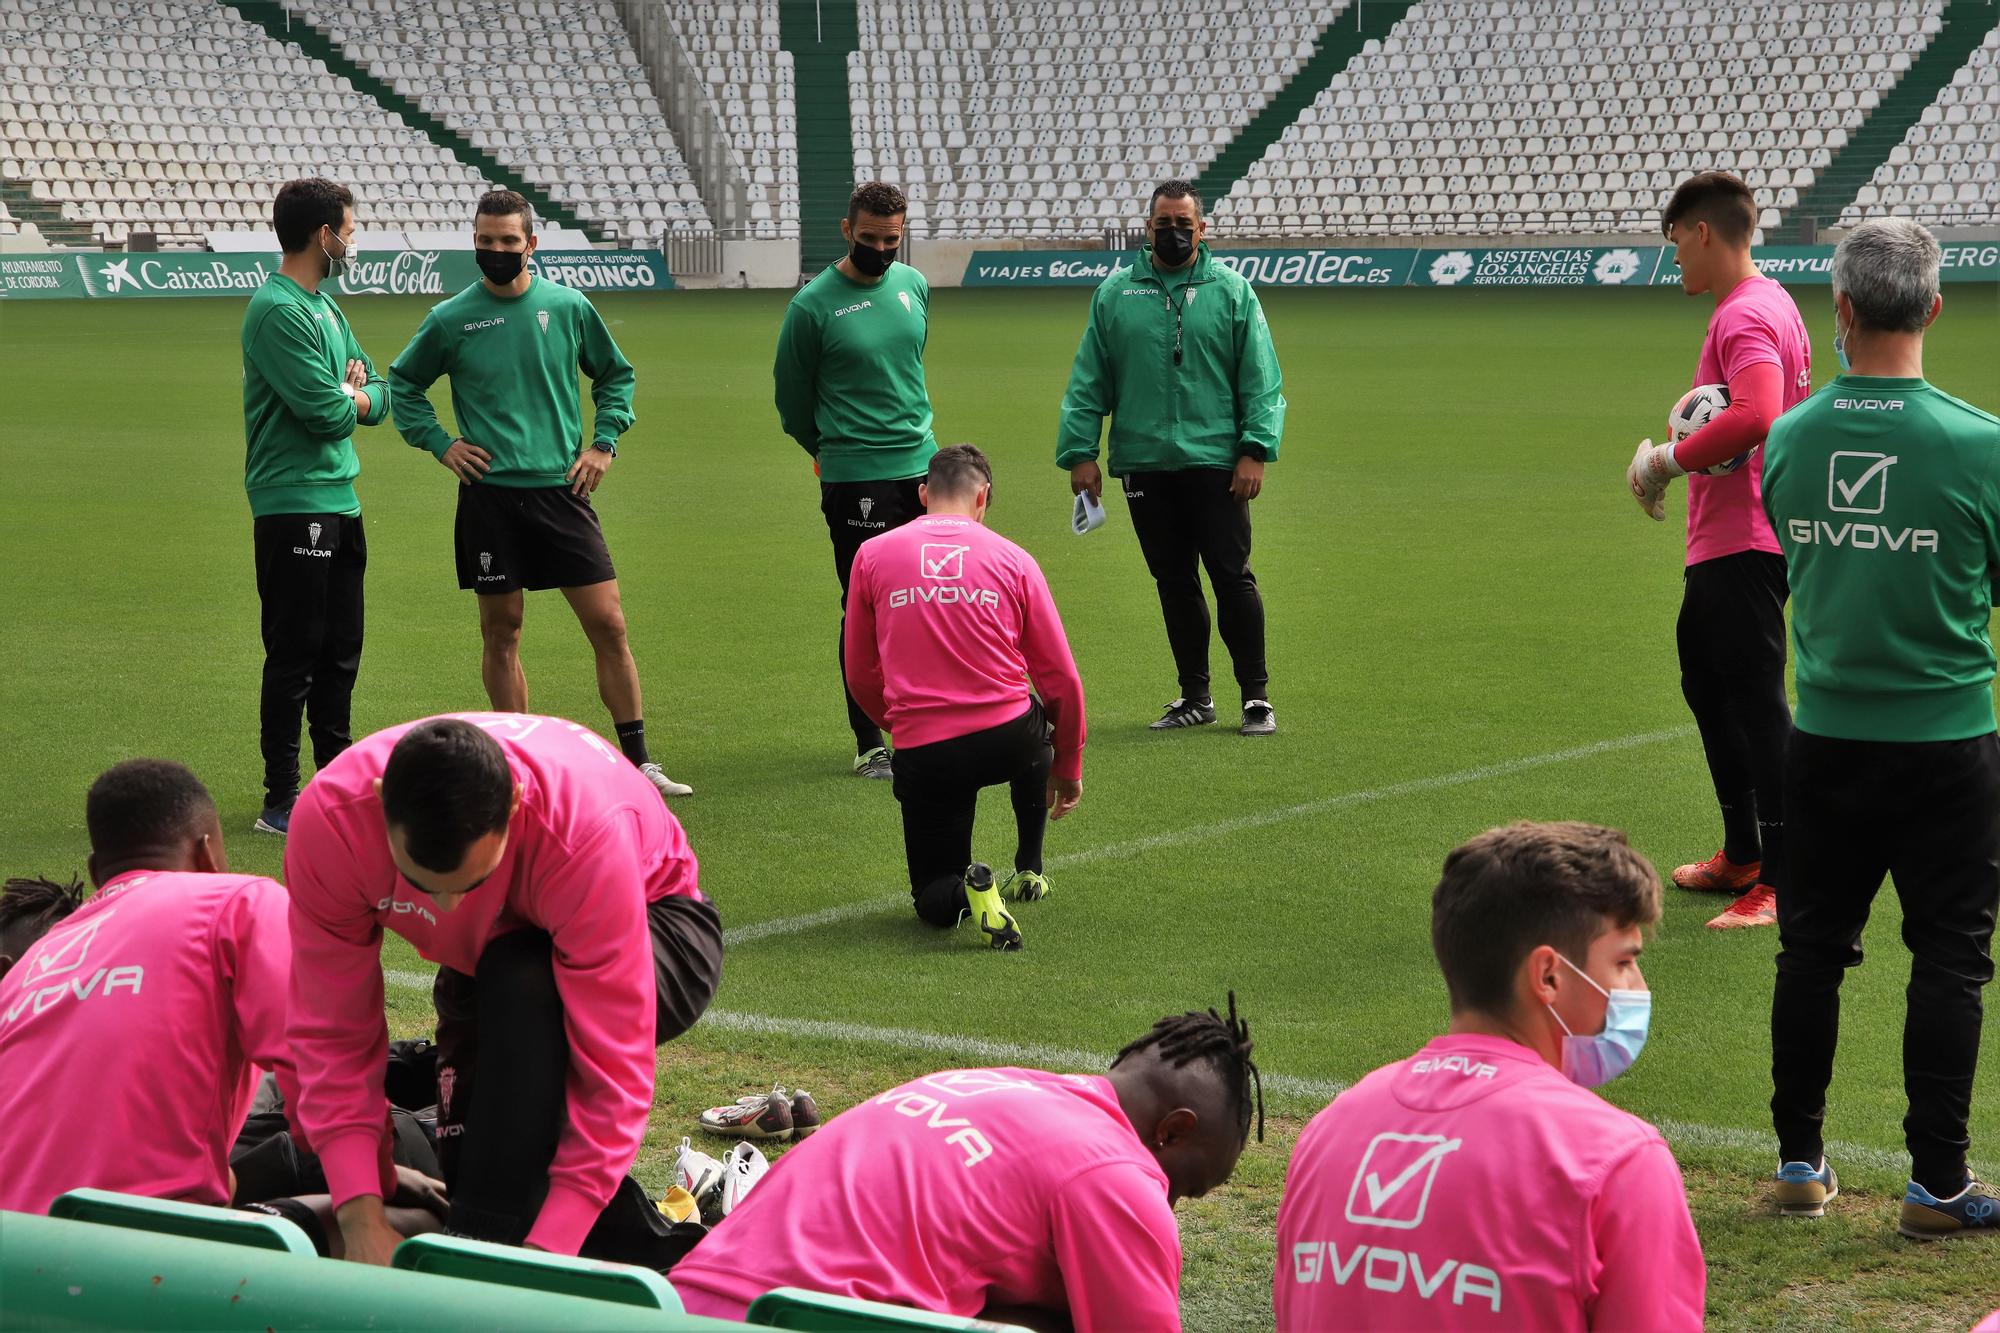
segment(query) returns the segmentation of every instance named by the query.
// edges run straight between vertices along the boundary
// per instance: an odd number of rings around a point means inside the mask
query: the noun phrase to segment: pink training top
[[[853,566],[845,625],[845,665],[849,689],[868,716],[887,725],[899,746],[914,747],[963,736],[1011,721],[1027,708],[1031,678],[1054,729],[1054,775],[1065,779],[1080,779],[1085,727],[1082,685],[1046,580],[1036,562],[1023,549],[967,517],[927,516],[872,538],[859,549]]]
[[[1031,1307],[1067,1313],[1076,1330],[1177,1330],[1181,1251],[1165,1175],[1125,1116],[1108,1078],[1012,1068],[945,1071],[902,1085],[838,1116],[777,1160],[767,1178],[672,1271],[673,1284],[691,1314],[739,1320],[757,1295],[785,1285],[971,1318],[989,1307]]]
[[[41,1214],[67,1190],[86,1187],[221,1206],[229,1202],[228,1152],[247,1115],[261,1065],[275,1070],[288,1097],[293,1090],[285,1036],[285,997],[289,964],[286,891],[266,877],[137,871],[117,877],[39,940],[0,981],[0,1123],[12,1129],[0,1180],[0,1209]],[[84,1124],[88,1132],[64,1132],[64,1126]]]
[[[334,1204],[384,1190],[386,1030],[380,948],[384,926],[404,937],[427,959],[472,975],[488,942],[517,928],[538,927],[554,937],[554,973],[572,1054],[566,1082],[569,1119],[550,1168],[550,1192],[526,1241],[551,1252],[573,1254],[632,1164],[646,1127],[655,1085],[656,986],[647,905],[669,896],[699,897],[696,860],[679,825],[651,784],[618,750],[577,723],[526,714],[459,714],[498,740],[522,792],[503,857],[490,877],[450,912],[436,912],[430,898],[401,879],[390,856],[382,808],[374,787],[396,742],[415,722],[379,731],[351,747],[310,781],[292,813],[285,861],[292,902],[291,1038],[301,1086],[291,1117],[323,1162]]]
[[[1407,1060],[1377,1069],[1312,1119],[1295,1148],[1279,1213],[1274,1302],[1278,1329],[1598,1330],[1700,1330],[1704,1316],[1705,1268],[1677,1165],[1657,1129],[1571,1082],[1524,1046],[1495,1036],[1441,1036]]]
[[[1811,393],[1810,342],[1795,303],[1778,281],[1755,274],[1739,283],[1716,307],[1708,326],[1692,385],[1735,382],[1748,366],[1769,362],[1781,368],[1786,411]],[[1686,564],[1691,565],[1744,551],[1783,553],[1760,500],[1764,460],[1761,437],[1747,465],[1723,477],[1693,472],[1687,477],[1689,488]]]

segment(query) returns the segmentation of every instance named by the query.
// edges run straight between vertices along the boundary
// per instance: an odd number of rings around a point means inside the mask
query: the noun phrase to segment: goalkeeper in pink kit
[[[1775,419],[1810,394],[1810,343],[1796,305],[1781,285],[1757,272],[1750,250],[1758,213],[1749,187],[1732,175],[1711,171],[1694,175],[1675,190],[1663,219],[1688,294],[1713,294],[1716,304],[1701,350],[1693,384],[1727,384],[1730,401],[1725,409],[1678,443],[1642,442],[1627,474],[1627,484],[1651,518],[1664,520],[1663,495],[1674,478],[1686,476],[1689,490],[1684,597],[1676,631],[1684,697],[1697,723],[1724,823],[1724,844],[1709,861],[1676,867],[1672,881],[1682,889],[1735,894],[1735,902],[1707,924],[1714,928],[1773,925],[1786,874],[1781,772],[1792,723],[1785,691],[1785,606],[1789,593],[1784,556],[1762,505],[1763,441]],[[1741,464],[1719,476],[1706,471],[1745,456]]]

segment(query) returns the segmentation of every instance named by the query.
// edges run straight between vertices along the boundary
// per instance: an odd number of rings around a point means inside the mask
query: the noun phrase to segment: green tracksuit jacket
[[[1098,457],[1103,418],[1110,415],[1108,470],[1113,474],[1205,468],[1231,469],[1246,454],[1269,461],[1278,456],[1286,408],[1280,370],[1261,304],[1247,279],[1213,259],[1205,242],[1190,268],[1164,276],[1153,269],[1151,246],[1097,287],[1063,402],[1056,462],[1065,469]],[[1174,362],[1177,328],[1182,358]]]
[[[1816,736],[1863,741],[1923,742],[1970,739],[1994,731],[1994,654],[1988,630],[2000,571],[2000,420],[1919,380],[1843,375],[1777,419],[1764,445],[1763,502],[1786,558],[1790,587],[1800,730]]]
[[[253,516],[306,513],[357,515],[361,509],[353,484],[361,469],[351,438],[356,425],[376,425],[387,418],[390,394],[387,383],[373,368],[334,301],[323,293],[310,292],[280,273],[268,279],[250,299],[241,328],[246,454],[245,481]],[[367,364],[368,415],[357,415],[357,402],[341,391],[348,361],[357,359]]]

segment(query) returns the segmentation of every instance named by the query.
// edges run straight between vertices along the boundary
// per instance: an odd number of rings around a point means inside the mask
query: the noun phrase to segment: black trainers
[[[1273,707],[1267,700],[1255,699],[1244,702],[1240,734],[1246,736],[1262,736],[1274,734],[1276,729]]]
[[[803,1139],[820,1127],[821,1119],[816,1103],[807,1091],[800,1089],[792,1094],[792,1113],[794,1132],[794,1140]]]
[[[1212,700],[1206,699],[1195,701],[1183,697],[1176,699],[1166,706],[1162,717],[1149,724],[1149,730],[1164,730],[1212,724],[1216,721],[1216,713]]]

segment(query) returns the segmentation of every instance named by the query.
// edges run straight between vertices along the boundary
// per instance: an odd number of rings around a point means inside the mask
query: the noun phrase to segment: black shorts
[[[860,546],[870,539],[925,514],[917,492],[922,476],[902,480],[822,483],[822,514],[827,522],[844,603],[853,561]]]
[[[1782,675],[1786,656],[1785,604],[1789,593],[1787,568],[1782,555],[1753,551],[1727,555],[1686,567],[1683,603],[1677,623],[1677,644],[1682,672],[1718,677]]]
[[[597,515],[587,499],[576,496],[569,486],[522,488],[476,483],[460,486],[455,525],[456,564],[460,588],[484,594],[589,586],[616,578]]]

